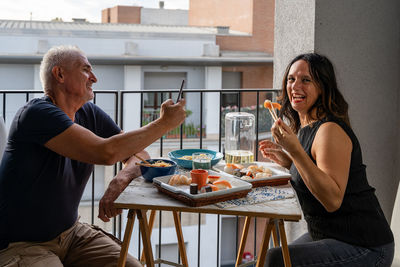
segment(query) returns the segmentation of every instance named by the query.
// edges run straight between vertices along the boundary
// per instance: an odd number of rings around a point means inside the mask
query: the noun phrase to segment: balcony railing
[[[170,150],[189,148],[206,148],[223,152],[224,142],[224,117],[227,112],[242,111],[255,114],[256,146],[261,139],[269,138],[270,134],[271,120],[269,115],[262,105],[265,99],[276,100],[278,89],[257,89],[185,90],[183,97],[187,100],[187,118],[184,124],[166,134],[156,142],[147,148],[152,157],[165,157]],[[233,266],[238,247],[239,233],[241,218],[228,216],[195,214],[181,214],[182,226],[192,233],[198,234],[189,234],[189,238],[184,234],[185,242],[191,242],[188,246],[188,254],[190,266]],[[161,103],[168,97],[176,98],[178,90],[104,91],[94,91],[95,95],[93,102],[107,112],[124,131],[136,129],[157,118],[159,113],[157,104],[150,108],[144,105],[149,94],[159,94]],[[109,182],[121,167],[118,163],[112,167],[96,166],[87,186],[82,199],[79,211],[84,221],[99,225],[121,239],[124,230],[126,214],[113,219],[111,223],[104,223],[97,219],[97,211],[98,203]],[[179,261],[179,251],[164,237],[169,236],[170,220],[167,213],[159,211],[152,237],[153,248],[156,256]],[[0,108],[8,130],[17,110],[26,102],[33,98],[43,96],[43,92],[31,90],[2,90],[0,94]],[[132,245],[129,252],[136,257],[140,258],[141,245],[139,229],[135,229]],[[204,229],[209,229],[214,228],[213,232],[217,235],[217,243],[212,245],[201,243],[204,238]],[[259,240],[257,236],[257,218],[254,222],[254,234],[251,254],[255,256]],[[200,258],[210,247],[213,252],[207,258],[215,258],[212,265]],[[255,161],[259,160],[259,156],[256,152]],[[231,229],[235,230],[232,237]],[[198,254],[193,256],[193,251]]]

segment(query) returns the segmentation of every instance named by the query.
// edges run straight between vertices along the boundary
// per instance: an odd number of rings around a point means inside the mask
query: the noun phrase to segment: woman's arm
[[[321,125],[317,132],[311,149],[311,153],[316,162],[316,165],[307,154],[299,143],[295,144],[290,136],[290,140],[286,141],[286,135],[290,135],[290,128],[281,122],[280,127],[284,133],[277,137],[281,140],[282,146],[288,151],[305,184],[313,195],[318,199],[328,212],[333,212],[340,208],[347,185],[351,159],[352,143],[349,137],[339,125],[332,122],[328,122]]]

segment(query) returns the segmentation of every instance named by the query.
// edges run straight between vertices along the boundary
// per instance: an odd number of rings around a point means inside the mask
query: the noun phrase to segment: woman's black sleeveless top
[[[298,134],[299,141],[310,158],[316,163],[311,154],[311,148],[316,134],[320,126],[324,123],[329,121],[339,124],[350,138],[353,146],[351,157],[351,162],[348,181],[343,201],[341,206],[336,212],[327,212],[321,204],[310,192],[304,183],[294,164],[291,165],[290,171],[292,176],[291,183],[297,194],[306,220],[308,225],[308,230],[313,239],[317,240],[331,238],[355,245],[366,247],[373,247],[382,245],[393,242],[393,235],[381,209],[380,205],[374,193],[375,189],[369,185],[366,176],[366,166],[363,164],[361,150],[359,143],[351,128],[342,121],[335,120],[323,119],[301,129]]]

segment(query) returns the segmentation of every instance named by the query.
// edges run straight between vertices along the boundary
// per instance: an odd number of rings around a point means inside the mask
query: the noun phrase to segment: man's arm
[[[104,195],[99,203],[99,211],[98,218],[105,222],[109,222],[111,218],[116,216],[122,213],[122,209],[116,209],[113,204],[115,200],[128,185],[134,179],[141,175],[139,166],[135,165],[136,162],[141,162],[136,157],[132,156],[132,157],[128,159],[124,168],[113,178],[108,187]],[[149,154],[145,151],[141,151],[138,155],[145,159],[150,159]]]
[[[59,154],[69,158],[83,162],[95,164],[111,165],[117,162],[128,158],[144,149],[158,139],[169,130],[174,128],[181,124],[185,118],[185,108],[184,110],[185,101],[181,100],[178,104],[174,104],[172,100],[168,100],[162,104],[160,118],[149,124],[137,130],[115,135],[109,138],[101,138],[82,126],[74,124],[60,134],[49,140],[45,145],[49,149]]]

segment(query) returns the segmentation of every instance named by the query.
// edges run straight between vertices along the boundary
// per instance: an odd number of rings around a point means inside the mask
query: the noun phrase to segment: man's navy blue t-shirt
[[[18,111],[11,125],[6,149],[0,167],[0,249],[7,247],[9,242],[28,241],[41,242],[51,240],[67,229],[71,227],[77,219],[78,213],[78,206],[87,182],[93,169],[93,165],[66,158],[48,149],[43,145],[49,140],[58,135],[75,123],[79,124],[101,137],[105,138],[118,134],[122,131],[107,114],[95,105],[91,103],[87,103],[77,111],[74,122],[60,109],[52,103],[48,97],[44,97],[31,100]]]

